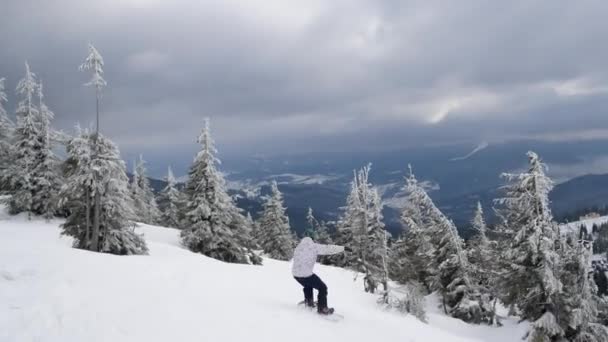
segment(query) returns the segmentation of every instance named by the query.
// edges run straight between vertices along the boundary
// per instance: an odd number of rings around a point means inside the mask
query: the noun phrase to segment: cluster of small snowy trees
[[[355,173],[343,215],[338,223],[335,241],[347,247],[348,253],[331,261],[335,264],[353,269],[364,275],[365,290],[373,292],[380,283],[384,286],[379,303],[413,314],[424,320],[424,313],[421,302],[424,295],[435,291],[440,297],[442,306],[447,314],[471,323],[500,324],[495,314],[497,302],[510,307],[513,313],[533,323],[526,339],[531,342],[548,341],[608,341],[607,329],[600,323],[605,323],[608,305],[597,293],[590,271],[591,242],[575,234],[562,234],[550,211],[548,196],[553,184],[545,173],[546,167],[535,153],[528,152],[529,169],[521,174],[502,174],[507,184],[501,189],[504,196],[495,200],[495,210],[501,222],[490,232],[486,224],[482,207],[479,202],[470,226],[476,234],[466,245],[455,225],[437,208],[410,168],[406,181],[407,201],[402,213],[403,233],[396,239],[388,239],[382,223],[382,206],[377,192],[368,181],[369,166]],[[317,224],[309,211],[309,230],[312,235]],[[389,278],[401,286],[396,288],[388,282]]]
[[[129,185],[135,212],[135,218],[139,221],[144,223],[153,224],[158,223],[161,216],[156,200],[155,196],[151,187],[144,161],[142,156],[140,155],[138,160],[134,164],[134,166],[131,183]],[[177,227],[172,225],[169,227]]]
[[[601,322],[607,304],[597,294],[590,273],[591,244],[577,235],[562,234],[551,214],[548,196],[553,184],[545,172],[545,166],[534,152],[528,152],[529,166],[528,171],[517,174],[502,174],[507,184],[501,189],[504,196],[495,200],[495,208],[500,221],[490,239],[481,204],[478,203],[472,223],[475,236],[465,245],[454,225],[434,204],[411,171],[406,180],[406,189],[410,195],[401,217],[406,228],[403,235],[391,245],[391,277],[400,282],[421,284],[429,292],[435,291],[440,295],[446,313],[469,322],[496,324],[495,308],[498,301],[510,307],[513,313],[533,323],[526,339],[531,342],[548,341],[608,341],[608,334]]]

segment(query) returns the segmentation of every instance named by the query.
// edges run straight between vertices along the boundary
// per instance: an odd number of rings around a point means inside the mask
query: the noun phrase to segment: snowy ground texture
[[[299,342],[322,341],[361,341],[442,342],[487,341],[496,342],[519,341],[528,326],[507,320],[502,328],[469,325],[443,315],[432,298],[427,301],[429,324],[424,324],[413,317],[385,311],[376,305],[374,296],[364,293],[359,282],[353,282],[353,273],[338,268],[319,266],[315,271],[328,283],[330,304],[346,317],[340,322],[328,321],[295,306],[302,296],[300,286],[290,277],[290,263],[265,259],[264,266],[253,266],[226,264],[188,251],[179,246],[177,230],[143,225],[140,229],[145,235],[150,248],[150,256],[118,256],[99,254],[70,248],[70,239],[59,236],[59,220],[48,222],[37,219],[29,221],[24,217],[10,217],[0,207],[0,342],[57,341],[66,342],[99,341],[128,342],[179,341],[282,341]]]
[[[572,222],[561,225],[562,232],[571,232],[578,233],[581,226],[584,225],[589,233],[591,233],[594,224],[598,226],[608,222],[608,216],[601,216],[596,218],[591,218]]]

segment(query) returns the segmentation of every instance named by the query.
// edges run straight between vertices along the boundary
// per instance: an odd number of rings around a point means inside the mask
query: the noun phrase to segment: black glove
[[[352,252],[352,249],[350,247],[346,246],[345,245],[344,250],[346,252],[350,252],[348,253]]]

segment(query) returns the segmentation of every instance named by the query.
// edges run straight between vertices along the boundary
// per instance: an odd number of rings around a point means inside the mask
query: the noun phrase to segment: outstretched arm
[[[315,244],[315,248],[317,252],[318,255],[331,255],[343,252],[345,247],[336,245],[331,245]]]

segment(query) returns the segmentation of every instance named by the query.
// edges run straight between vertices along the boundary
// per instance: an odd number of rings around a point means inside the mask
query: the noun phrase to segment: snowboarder
[[[334,309],[327,306],[327,287],[319,277],[313,273],[314,264],[316,263],[318,255],[330,255],[340,253],[344,251],[344,247],[335,245],[324,245],[315,243],[310,237],[304,237],[295,249],[293,258],[292,273],[295,279],[302,285],[305,299],[304,303],[308,307],[314,308],[313,289],[317,289],[318,293],[317,310],[319,314],[328,315],[332,314]]]

